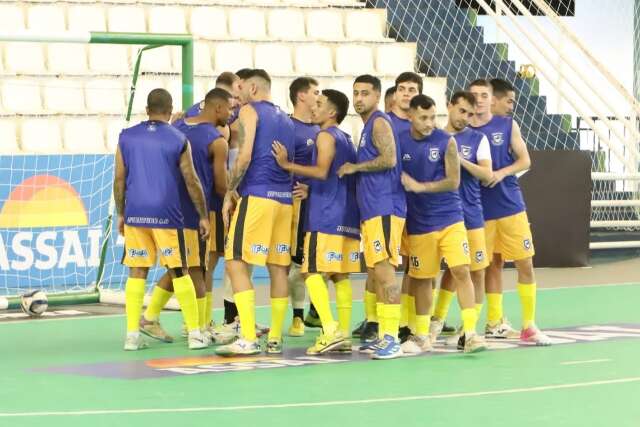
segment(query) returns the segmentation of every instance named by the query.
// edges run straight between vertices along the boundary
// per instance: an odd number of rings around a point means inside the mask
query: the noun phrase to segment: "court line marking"
[[[193,407],[189,408],[159,408],[95,410],[69,411],[30,412],[12,413],[0,413],[0,418],[17,417],[77,416],[131,414],[168,413],[184,413],[238,411],[269,409],[300,408],[312,407],[345,406],[384,403],[433,400],[505,395],[568,389],[583,388],[604,385],[640,382],[640,377],[629,377],[625,378],[575,383],[508,389],[501,390],[429,395],[423,395],[399,397],[338,401],[310,402],[272,404],[228,406]]]
[[[571,361],[561,362],[560,364],[565,366],[574,365],[585,364],[600,363],[609,362],[613,360],[611,359],[594,359],[590,360],[576,361]]]

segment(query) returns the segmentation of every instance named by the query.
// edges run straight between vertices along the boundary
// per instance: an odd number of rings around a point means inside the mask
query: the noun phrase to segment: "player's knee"
[[[521,283],[532,283],[535,281],[534,274],[532,258],[525,258],[527,259],[519,260],[515,261],[514,263],[518,272],[518,281]]]
[[[470,276],[470,272],[469,265],[459,265],[461,266],[450,267],[449,271],[454,280],[458,281],[462,281],[466,280],[471,277]]]

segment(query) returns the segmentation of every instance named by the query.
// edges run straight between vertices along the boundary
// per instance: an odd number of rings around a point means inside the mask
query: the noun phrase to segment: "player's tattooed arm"
[[[503,180],[506,176],[514,175],[527,170],[531,167],[531,161],[526,144],[522,137],[519,125],[513,120],[512,126],[512,130],[510,143],[510,147],[515,158],[515,162],[507,167],[494,171],[492,176],[487,185],[489,187],[494,187]]]
[[[373,124],[372,139],[373,144],[378,151],[378,156],[371,160],[356,164],[346,163],[342,165],[338,171],[338,176],[340,177],[358,172],[375,172],[390,169],[396,166],[397,159],[396,156],[396,143],[394,134],[390,124],[382,118],[376,118]]]
[[[454,191],[458,189],[460,182],[460,161],[457,150],[457,145],[454,139],[450,138],[448,142],[444,160],[445,166],[445,178],[438,181],[428,182],[419,182],[406,173],[402,173],[401,181],[406,191],[419,193],[424,192],[432,193]]]
[[[180,170],[182,175],[189,195],[193,203],[200,218],[208,218],[207,206],[202,186],[200,181],[197,175],[193,164],[191,148],[189,143],[187,141],[186,146],[180,158]]]
[[[214,174],[214,192],[223,198],[225,196],[227,189],[227,173],[228,143],[222,136],[214,141],[210,146],[210,154],[212,158],[212,163]]]
[[[258,117],[254,108],[249,105],[244,105],[239,112],[238,125],[237,142],[239,149],[238,155],[235,164],[232,169],[230,174],[228,186],[228,192],[235,192],[237,189],[248,169],[251,159],[253,147],[257,126]]]
[[[118,229],[120,234],[124,234],[124,219],[125,199],[126,175],[126,167],[123,160],[122,155],[118,146],[116,153],[114,181],[113,190],[116,208],[118,216]]]

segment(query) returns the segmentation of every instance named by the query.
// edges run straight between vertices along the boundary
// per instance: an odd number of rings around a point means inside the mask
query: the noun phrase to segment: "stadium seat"
[[[304,14],[301,9],[273,9],[268,14],[268,31],[271,38],[279,40],[304,40],[306,37],[305,31]]]
[[[88,45],[89,53],[89,67],[92,72],[99,74],[114,74],[119,75],[132,73],[133,68],[129,65],[129,55],[130,47],[125,45],[97,44]]]
[[[226,38],[228,34],[227,27],[227,18],[224,9],[219,7],[198,7],[191,9],[190,26],[191,33],[195,36],[216,40]]]
[[[27,10],[27,29],[32,30],[58,32],[66,30],[66,25],[64,12],[64,8],[53,5],[30,5]]]
[[[235,71],[244,67],[252,68],[254,67],[253,60],[253,52],[252,45],[248,43],[217,43],[214,47],[215,50],[214,55],[214,68],[216,72],[231,71]]]
[[[33,43],[9,42],[4,44],[4,62],[6,71],[18,74],[42,74],[46,73],[43,44]]]
[[[198,102],[204,98],[209,89],[208,83],[211,83],[211,88],[215,87],[214,86],[214,79],[208,78],[198,78],[194,80],[194,102]]]
[[[158,6],[149,8],[148,23],[150,33],[176,33],[178,34],[187,33],[187,29],[185,19],[184,8],[177,6]]]
[[[165,84],[164,80],[156,77],[144,76],[139,79],[137,83],[133,104],[132,113],[135,114],[145,114],[147,97],[150,91],[157,88],[165,88]],[[179,106],[174,100],[174,107]]]
[[[25,20],[23,10],[19,3],[15,4],[0,4],[0,27],[3,31],[12,32],[10,31],[25,30]]]
[[[104,136],[104,130],[101,121],[96,119],[76,118],[65,119],[62,126],[63,146],[65,151],[73,153],[101,153],[106,152]]]
[[[336,58],[336,72],[341,75],[358,75],[372,72],[374,68],[373,65],[373,56],[371,47],[367,45],[341,45],[336,48],[335,56]]]
[[[398,43],[383,45],[378,46],[376,50],[376,69],[378,74],[387,75],[397,75],[406,71],[414,71],[415,67],[415,58],[416,54],[415,45],[408,43],[402,44]]]
[[[21,126],[21,147],[23,151],[31,153],[50,154],[58,153],[62,151],[62,144],[59,124],[58,119],[44,118],[23,119]]]
[[[166,88],[172,96],[173,108],[174,111],[179,111],[183,110],[182,105],[182,81],[180,77],[172,77],[167,83]],[[194,101],[197,101],[199,99],[194,98]]]
[[[125,121],[121,119],[111,119],[106,121],[105,127],[106,129],[106,147],[107,151],[111,153],[115,153],[117,146],[120,133],[123,128],[127,127]],[[132,120],[131,125],[135,124],[136,122]]]
[[[287,79],[273,79],[271,88],[272,102],[283,110],[287,112],[292,112],[293,108],[292,104],[289,99],[288,88],[290,81]]]
[[[58,74],[64,74],[79,75],[87,73],[87,50],[84,44],[47,43],[47,56],[48,70],[53,73]]]
[[[116,114],[124,114],[125,110],[125,94],[121,81],[116,79],[93,79],[85,84],[85,101],[88,112],[93,113]]]
[[[384,29],[383,25],[386,20],[382,10],[378,9],[365,9],[361,10],[354,10],[345,12],[345,27],[347,40],[380,40],[384,38]]]
[[[197,74],[212,74],[212,57],[210,49],[210,43],[202,41],[197,41],[194,45],[194,72]],[[174,67],[179,69],[181,66],[181,50],[178,49],[171,52],[174,54],[173,58]]]
[[[20,150],[16,129],[16,123],[15,119],[0,119],[0,141],[3,141],[0,145],[0,153],[5,154],[18,153]]]
[[[328,79],[322,81],[322,87],[334,89],[342,92],[348,97],[349,101],[349,110],[348,114],[356,114],[353,105],[353,78],[339,78],[337,79]]]
[[[142,53],[142,57],[140,65],[140,72],[162,73],[177,72],[180,68],[180,63],[176,64],[179,66],[174,66],[171,55],[180,57],[180,53],[172,53],[172,51],[180,51],[180,48],[176,46],[163,46],[147,50]],[[132,66],[135,64],[139,50],[143,46],[135,46],[131,51],[131,62]]]
[[[45,81],[42,87],[42,91],[44,103],[44,109],[49,112],[56,113],[62,113],[77,114],[86,112],[83,84],[80,79],[58,79]]]
[[[259,40],[266,38],[265,19],[262,9],[252,8],[235,8],[228,11],[228,19],[229,33],[232,39]]]
[[[107,31],[105,12],[104,8],[102,6],[94,5],[70,5],[67,12],[68,28],[71,31]]]
[[[436,109],[439,114],[447,114],[447,100],[446,96],[447,86],[447,78],[431,77],[427,77],[423,79],[423,93],[429,96],[435,100],[436,104]]]
[[[289,45],[269,43],[267,44],[259,44],[255,46],[254,55],[254,63],[256,68],[261,68],[267,70],[270,74],[284,76],[293,74],[292,52]]]
[[[312,44],[297,45],[295,52],[295,68],[298,73],[318,76],[333,75],[334,71],[333,61],[331,48],[325,45]]]
[[[33,114],[41,112],[42,108],[42,103],[40,89],[40,84],[37,80],[23,79],[14,79],[10,80],[2,80],[2,103],[6,111],[17,113],[29,113]]]
[[[342,12],[338,10],[326,9],[310,10],[306,12],[306,19],[307,37],[311,39],[324,40],[344,40],[344,35],[342,19]]]
[[[142,7],[136,6],[128,6],[116,6],[108,8],[107,15],[108,31],[113,32],[139,32],[143,33],[147,31],[144,10]]]

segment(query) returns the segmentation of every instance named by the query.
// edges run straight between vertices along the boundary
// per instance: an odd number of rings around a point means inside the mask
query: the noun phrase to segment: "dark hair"
[[[385,99],[390,96],[392,96],[395,94],[396,90],[396,86],[390,86],[385,92]]]
[[[323,95],[327,97],[328,101],[336,108],[337,112],[336,119],[338,124],[342,123],[348,112],[349,106],[349,100],[347,96],[343,93],[339,91],[331,89],[324,89],[322,92]]]
[[[231,94],[227,91],[221,88],[216,88],[212,89],[206,94],[205,99],[205,103],[210,103],[214,101],[215,100],[220,100],[229,101],[231,98]]]
[[[453,105],[457,104],[457,103],[459,99],[463,99],[467,101],[471,106],[475,106],[476,105],[476,101],[475,97],[471,92],[467,91],[456,91],[452,96],[449,102]]]
[[[243,68],[235,72],[239,79],[244,80],[248,79],[250,74],[251,74],[252,70],[251,68]]]
[[[412,98],[410,102],[410,108],[413,109],[421,108],[425,110],[435,106],[435,102],[432,98],[428,96],[423,94],[419,94]]]
[[[314,78],[308,77],[298,77],[290,84],[289,89],[289,97],[294,107],[297,102],[297,97],[298,93],[308,91],[312,85],[318,86],[318,82]]]
[[[485,79],[475,79],[477,80],[473,80],[468,86],[469,89],[474,86],[485,87],[491,88],[491,86],[489,82]]]
[[[423,80],[420,75],[413,72],[403,72],[396,78],[395,83],[396,88],[400,83],[411,82],[418,84],[418,92],[421,94],[423,91]]]
[[[173,107],[172,102],[172,97],[170,93],[165,89],[161,88],[157,88],[150,91],[147,97],[147,104],[148,112],[152,114],[164,114],[171,113]]]
[[[515,92],[515,89],[513,85],[505,80],[498,78],[493,78],[490,82],[492,89],[493,95],[501,98],[505,96],[507,92],[511,91]]]
[[[372,85],[374,90],[380,92],[381,92],[381,83],[380,79],[374,76],[368,74],[364,74],[357,77],[354,81],[354,85],[357,83],[367,83]]]
[[[259,78],[267,82],[269,87],[271,86],[271,79],[268,73],[263,69],[252,69],[247,75],[246,80],[248,79],[255,78]]]
[[[234,82],[240,78],[235,74],[231,72],[226,71],[226,72],[221,73],[217,78],[215,82],[216,88],[220,85],[222,85],[226,86],[230,88],[232,87]]]

